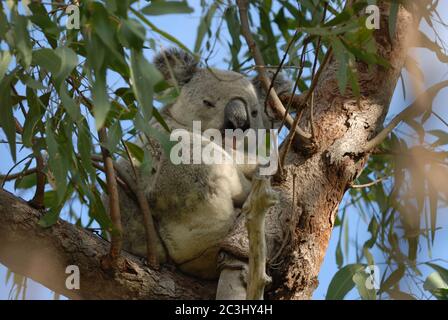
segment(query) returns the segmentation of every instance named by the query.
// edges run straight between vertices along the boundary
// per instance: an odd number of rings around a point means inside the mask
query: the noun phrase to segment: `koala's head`
[[[183,51],[172,49],[160,52],[154,59],[155,65],[163,75],[167,81],[179,87],[180,93],[175,103],[169,107],[169,112],[174,119],[182,125],[188,128],[192,127],[193,121],[201,121],[202,130],[213,128],[221,130],[230,129],[267,128],[269,115],[265,114],[262,91],[257,82],[252,80],[241,74],[235,72],[215,69],[201,68],[195,58]]]

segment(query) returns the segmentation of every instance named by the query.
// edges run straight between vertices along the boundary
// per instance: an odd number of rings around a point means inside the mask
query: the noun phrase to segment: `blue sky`
[[[187,2],[196,9],[194,13],[189,15],[168,15],[151,18],[151,21],[161,29],[173,35],[184,43],[188,47],[193,49],[196,38],[196,33],[201,14],[199,0]],[[334,253],[336,248],[339,229],[335,229],[328,248],[327,254],[323,263],[319,277],[319,285],[314,294],[314,299],[323,299],[330,281],[337,270]],[[428,86],[447,78],[448,66],[439,62],[434,54],[421,50],[416,50],[415,54],[426,77],[426,85]],[[446,210],[440,210],[439,223],[442,229],[437,232],[433,252],[433,257],[442,257],[448,260],[448,253],[445,244],[448,238],[448,216]],[[350,217],[349,224],[351,245],[356,239],[360,244],[370,237],[367,230],[367,224],[363,222],[356,210],[349,209],[347,213]],[[410,103],[413,99],[412,94],[408,94],[407,99],[404,99],[400,83],[395,92],[387,120],[389,119]],[[49,290],[28,279],[27,299],[50,299],[54,296]],[[228,53],[227,44],[218,44],[209,62],[212,66],[226,68],[227,64],[222,61]],[[441,92],[434,102],[434,109],[447,120],[448,118],[447,105],[443,102],[448,101],[448,89]],[[5,283],[6,273],[6,268],[0,264],[0,299],[8,299],[11,286]],[[1,159],[0,164],[0,172],[5,173],[12,165],[6,145],[0,144]],[[444,21],[448,21],[448,1],[441,1],[439,11]],[[428,127],[446,130],[437,119],[432,119],[427,123]],[[163,47],[171,46],[157,34],[151,32],[149,36],[159,40],[158,43]],[[351,248],[350,252],[345,263],[355,262],[355,250]],[[441,34],[444,39],[448,39],[448,31],[440,29]],[[357,298],[357,293],[353,292],[347,298]],[[398,130],[406,130],[406,125],[401,125]],[[6,187],[12,191],[12,184],[8,183]],[[405,81],[409,85],[409,77],[405,75]],[[374,252],[375,257],[381,258],[378,252]],[[0,132],[0,140],[4,138],[3,132]],[[427,32],[428,28],[422,25],[423,30]],[[24,198],[28,199],[29,195],[23,194]],[[152,55],[148,52],[148,59]]]

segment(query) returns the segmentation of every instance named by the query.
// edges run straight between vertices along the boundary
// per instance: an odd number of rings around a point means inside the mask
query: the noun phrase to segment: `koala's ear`
[[[198,69],[198,62],[195,57],[184,51],[174,48],[170,48],[172,49],[165,50],[156,55],[154,59],[154,64],[162,74],[166,80],[172,83],[176,83],[181,86],[188,82],[192,78],[194,74]]]
[[[290,80],[286,79],[284,75],[280,73],[275,78],[273,87],[278,95],[288,94],[291,92],[292,88],[292,83]],[[256,89],[259,98],[264,101],[266,94],[265,90],[263,88],[258,76],[257,76],[251,80]],[[275,73],[271,70],[267,71],[267,73],[271,81]]]
[[[256,90],[261,106],[265,112],[262,113],[263,121],[266,128],[278,128],[281,123],[275,116],[271,108],[264,109],[264,106],[266,97],[266,93],[258,77],[253,78],[252,82]],[[291,93],[292,89],[292,82],[284,77],[280,72],[276,77],[273,86],[276,92],[279,96]],[[268,71],[267,74],[271,81],[274,75],[274,71]]]

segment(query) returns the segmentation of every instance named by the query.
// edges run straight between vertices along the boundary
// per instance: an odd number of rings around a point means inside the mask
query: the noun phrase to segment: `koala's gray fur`
[[[266,91],[264,90],[259,77],[255,77],[252,82],[256,89],[259,100],[263,109],[265,113],[263,118],[264,124],[266,128],[279,128],[281,121],[275,115],[271,108],[265,108]],[[278,96],[290,93],[292,89],[291,82],[286,79],[280,72],[275,78],[273,86]],[[267,75],[272,79],[273,79],[275,72],[268,70]]]
[[[146,177],[142,177],[143,185],[157,227],[159,239],[158,254],[162,262],[168,259],[172,261],[183,271],[202,278],[217,278],[217,257],[220,242],[226,236],[233,226],[238,210],[244,202],[251,188],[251,179],[255,166],[189,164],[173,165],[168,156],[164,154],[156,141],[143,139],[137,143],[150,150],[153,156],[153,175]],[[172,49],[161,53],[155,58],[154,63],[168,81],[176,83],[180,90],[179,96],[173,104],[163,107],[160,112],[171,129],[183,128],[191,132],[193,120],[201,121],[202,130],[213,128],[221,130],[228,128],[265,128],[269,122],[264,112],[264,103],[260,102],[261,88],[254,86],[250,80],[241,74],[229,71],[200,68],[196,60],[184,52]],[[120,189],[121,212],[124,231],[124,248],[137,255],[145,256],[145,232],[139,206]],[[117,163],[133,180],[132,169],[128,161],[122,159]],[[276,87],[281,88],[285,86],[286,80],[277,83]],[[161,130],[161,125],[154,121],[150,124]],[[204,141],[203,145],[214,142]]]

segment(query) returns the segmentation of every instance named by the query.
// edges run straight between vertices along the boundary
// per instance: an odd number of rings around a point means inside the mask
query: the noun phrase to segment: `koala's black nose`
[[[224,112],[224,123],[225,129],[236,129],[240,128],[244,131],[250,127],[249,116],[248,118],[246,107],[246,103],[242,100],[238,98],[229,101],[226,106]]]

